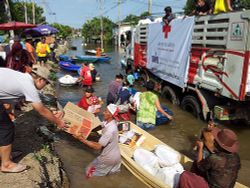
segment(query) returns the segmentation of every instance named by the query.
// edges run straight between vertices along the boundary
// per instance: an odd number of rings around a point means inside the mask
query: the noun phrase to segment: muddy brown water
[[[126,169],[122,167],[121,172],[117,174],[105,177],[95,177],[88,179],[85,178],[84,173],[85,168],[99,153],[87,147],[75,139],[65,133],[59,133],[61,140],[55,143],[57,152],[62,160],[64,168],[69,176],[71,188],[83,188],[93,187],[100,188],[131,188],[135,187],[140,188],[146,187]],[[156,127],[154,130],[149,131],[150,133],[180,152],[194,159],[194,152],[192,149],[201,129],[206,126],[205,122],[196,119],[190,114],[171,104],[167,101],[161,98],[162,103],[168,106],[174,113],[174,120],[170,123]],[[101,74],[101,81],[94,84],[95,94],[101,97],[105,100],[106,99],[108,83],[113,79],[117,73],[121,72],[120,63],[120,57],[122,56],[122,52],[114,48],[110,47],[105,50],[112,59],[110,63],[95,63],[96,70]],[[238,135],[240,143],[240,148],[239,153],[241,158],[242,166],[239,175],[238,182],[242,183],[247,186],[250,186],[250,180],[249,176],[250,168],[250,147],[249,143],[250,131],[250,126],[239,124],[227,124],[220,127],[226,127],[234,130]],[[81,98],[83,91],[79,86],[69,87],[65,87],[57,85],[57,94],[60,101],[64,106],[68,100],[75,103]],[[81,40],[72,40],[73,46],[77,46],[77,51],[69,51],[69,55],[83,54],[83,49],[81,45]],[[64,71],[60,71],[57,75],[59,77],[69,73]],[[75,74],[70,73],[71,74],[77,76]]]

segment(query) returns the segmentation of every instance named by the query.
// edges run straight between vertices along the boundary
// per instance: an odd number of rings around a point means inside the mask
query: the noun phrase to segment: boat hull
[[[65,70],[70,71],[76,71],[77,72],[81,67],[81,66],[73,64],[67,61],[60,61],[59,64],[60,67]]]
[[[137,146],[131,147],[127,145],[121,144],[119,144],[120,149],[122,158],[122,164],[135,176],[141,181],[148,187],[155,188],[171,188],[159,179],[155,177],[146,171],[133,160],[132,157],[136,148],[138,148]],[[174,150],[174,149],[169,146],[158,139],[152,135],[140,128],[136,125],[131,122],[130,123],[130,128],[135,130],[135,132],[142,134],[145,138],[145,139],[139,147],[147,150],[152,151],[154,150],[156,145],[164,145]],[[181,157],[180,163],[182,164],[185,170],[189,170],[191,167],[193,161],[191,159],[184,155],[180,153]],[[236,183],[235,188],[245,188],[247,187],[239,183]]]

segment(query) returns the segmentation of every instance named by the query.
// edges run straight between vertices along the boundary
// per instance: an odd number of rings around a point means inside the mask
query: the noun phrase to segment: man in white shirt
[[[34,109],[44,117],[50,121],[56,124],[60,128],[66,128],[65,123],[60,119],[54,116],[51,111],[44,106],[40,100],[38,90],[41,90],[48,82],[49,70],[43,67],[37,67],[31,74],[18,72],[7,68],[0,68],[0,131],[0,144],[1,166],[1,171],[9,173],[16,173],[21,172],[27,169],[26,165],[15,163],[11,160],[11,156],[12,144],[14,140],[14,125],[6,111],[4,104],[16,102],[22,98],[31,103]]]

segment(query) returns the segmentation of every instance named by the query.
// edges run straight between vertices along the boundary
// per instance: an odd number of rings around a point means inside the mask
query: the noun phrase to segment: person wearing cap
[[[212,134],[214,138],[214,152],[204,159],[203,158],[203,151],[204,143],[201,141],[197,141],[198,152],[197,161],[197,167],[199,171],[205,174],[205,178],[208,183],[210,188],[233,188],[237,179],[238,173],[241,165],[239,156],[237,152],[239,148],[239,142],[236,135],[232,130],[228,129],[220,129],[215,126],[212,130]]]
[[[165,15],[162,19],[162,20],[165,24],[169,24],[175,17],[172,12],[172,8],[169,6],[168,6],[164,8],[165,14]]]
[[[114,80],[109,83],[108,90],[107,101],[107,105],[111,104],[112,103],[114,104],[117,100],[119,90],[122,88],[123,79],[123,75],[121,74],[117,75],[116,74],[115,80]]]
[[[51,52],[49,46],[46,42],[46,38],[44,37],[42,37],[40,42],[37,43],[36,49],[36,53],[38,57],[38,61],[43,67],[46,62],[47,62],[48,54],[52,53]]]
[[[81,108],[88,111],[89,110],[93,108],[90,108],[91,106],[96,104],[96,99],[94,102],[93,98],[97,98],[92,94],[94,93],[94,89],[90,86],[85,89],[85,93],[84,95],[80,100],[77,105]],[[92,114],[97,114],[99,113],[101,109],[101,105],[100,104],[99,108],[95,108],[94,112],[92,111],[90,111],[94,113]],[[99,102],[98,100],[97,102]]]
[[[45,71],[44,67],[39,67],[32,73],[23,73],[7,68],[0,68],[0,126],[0,147],[1,165],[0,169],[2,172],[15,173],[21,172],[27,169],[27,166],[19,163],[14,163],[10,158],[12,148],[12,144],[14,140],[14,136],[15,128],[14,124],[11,120],[6,111],[4,104],[12,104],[24,99],[32,104],[33,108],[44,117],[50,121],[58,125],[59,128],[66,128],[65,123],[60,119],[55,117],[50,110],[45,107],[40,100],[38,90],[40,90],[47,84],[48,80],[49,72],[47,68]]]
[[[91,62],[88,66],[91,72],[92,81],[95,82],[96,80],[97,72],[94,65],[93,65]]]
[[[140,105],[138,108],[136,115],[136,123],[140,128],[145,129],[151,129],[155,127],[156,121],[156,116],[157,110],[167,117],[170,120],[174,119],[173,118],[171,115],[164,111],[164,110],[161,106],[158,96],[152,92],[154,89],[154,87],[155,85],[153,81],[148,81],[146,85],[147,91],[142,93],[139,95]]]
[[[87,140],[83,137],[80,135],[75,136],[82,142],[86,145],[96,150],[102,150],[101,154],[92,162],[90,163],[86,169],[86,175],[87,177],[98,176],[104,176],[112,174],[120,171],[121,162],[121,158],[120,151],[118,143],[118,132],[117,123],[113,116],[117,113],[117,106],[113,104],[109,104],[111,105],[108,105],[103,113],[104,118],[104,122],[102,124],[102,134],[98,142],[91,141]]]
[[[26,38],[26,44],[25,42],[26,49],[29,55],[30,61],[33,63],[31,64],[36,64],[36,54],[35,49],[32,44],[32,38],[33,37],[29,36],[27,37]]]

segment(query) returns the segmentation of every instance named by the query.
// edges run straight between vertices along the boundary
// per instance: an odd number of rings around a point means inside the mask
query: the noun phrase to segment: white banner
[[[180,87],[185,87],[187,81],[189,62],[189,55],[191,47],[193,27],[194,25],[194,17],[189,17],[185,18],[177,18],[171,21],[169,26],[162,23],[150,23],[148,29],[148,38],[147,45],[148,43],[147,54],[147,67],[149,70],[151,72],[162,79]]]

